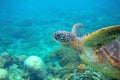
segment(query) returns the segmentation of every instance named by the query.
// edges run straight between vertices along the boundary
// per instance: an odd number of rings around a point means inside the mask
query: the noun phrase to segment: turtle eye
[[[54,34],[54,38],[57,40],[59,40],[61,37],[61,33],[57,32]]]
[[[58,33],[55,35],[58,37],[60,37],[60,34]]]
[[[57,40],[59,37],[60,39],[61,35],[60,33],[56,33],[56,35],[55,36]]]

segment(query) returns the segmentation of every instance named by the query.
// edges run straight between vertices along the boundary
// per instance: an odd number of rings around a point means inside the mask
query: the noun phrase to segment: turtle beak
[[[55,34],[54,32],[52,35],[53,39],[55,35]]]
[[[57,32],[53,33],[52,37],[55,39],[55,35],[56,33]]]
[[[54,32],[52,36],[56,41],[58,38],[58,36],[56,35],[60,34],[56,32],[55,33]]]

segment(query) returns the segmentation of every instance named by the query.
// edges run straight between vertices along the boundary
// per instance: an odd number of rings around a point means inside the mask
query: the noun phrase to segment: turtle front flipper
[[[77,23],[75,24],[74,24],[72,29],[71,34],[76,37],[81,37],[82,35],[81,31],[82,32],[83,25],[81,23]]]
[[[82,44],[90,47],[99,48],[108,43],[109,43],[114,40],[120,38],[120,26],[111,26],[109,27],[100,29],[92,33],[85,37],[85,38]]]

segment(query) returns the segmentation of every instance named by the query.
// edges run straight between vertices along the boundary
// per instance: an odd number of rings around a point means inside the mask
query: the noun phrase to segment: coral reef
[[[0,68],[9,68],[11,65],[16,64],[20,66],[24,63],[23,62],[26,58],[26,56],[25,55],[15,56],[16,55],[12,56],[10,53],[6,52],[4,52],[0,54]]]
[[[0,80],[31,80],[30,77],[30,73],[26,71],[24,66],[23,63],[24,61],[27,57],[24,55],[17,56],[15,55],[11,55],[11,54],[7,52],[2,52],[4,53],[0,53]]]
[[[8,80],[8,71],[4,69],[0,68],[0,80]]]
[[[49,53],[47,57],[49,58],[49,60],[53,60],[58,61],[59,65],[65,68],[72,69],[76,68],[77,65],[81,63],[81,61],[79,57],[79,52],[73,50],[68,48],[61,47],[57,49],[53,52]],[[52,62],[53,62],[54,61],[52,61]]]
[[[26,55],[18,55],[20,56],[14,55],[9,54],[11,53],[5,52],[1,53],[0,56],[0,75],[4,75],[4,76],[0,76],[1,79],[0,80],[33,80],[113,80],[109,78],[100,73],[93,70],[86,65],[84,64],[80,61],[78,56],[78,52],[74,51],[73,51],[70,49],[62,48],[60,48],[56,50],[49,54],[44,58],[43,59],[37,56],[31,56],[27,57]],[[5,78],[5,75],[7,79],[3,79],[1,78],[3,77]],[[61,63],[62,62],[64,63]]]
[[[28,57],[24,62],[24,65],[28,71],[33,72],[30,74],[33,74],[37,76],[38,78],[42,78],[45,77],[45,76],[47,72],[47,67],[44,62],[40,57],[36,56],[32,56]]]
[[[79,64],[76,68],[80,73],[84,72],[87,68],[88,67],[84,64]]]
[[[74,70],[74,72],[66,75],[63,77],[63,80],[109,80],[111,79],[107,77],[98,72],[91,70],[93,71],[87,70],[85,72],[81,73],[77,72],[77,70]]]
[[[15,64],[13,64],[13,65],[9,67],[9,80],[30,80],[29,73],[24,70],[21,68],[19,68],[19,66]]]

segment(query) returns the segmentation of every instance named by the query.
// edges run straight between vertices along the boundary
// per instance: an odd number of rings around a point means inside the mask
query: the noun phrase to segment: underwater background
[[[53,40],[52,35],[55,31],[59,30],[63,30],[70,31],[75,23],[79,23],[79,22],[83,24],[82,34],[84,35],[86,34],[94,31],[101,28],[113,25],[120,25],[120,0],[0,0],[0,69],[5,69],[8,73],[9,75],[6,80],[19,80],[112,80],[112,79],[100,73],[93,70],[84,64],[79,58],[76,52],[70,49],[65,49],[67,48],[62,47]],[[25,59],[30,56],[35,56],[40,57],[40,58],[44,64],[48,68],[44,69],[42,67],[42,71],[36,71],[30,69],[26,69],[25,63]],[[80,71],[76,72],[76,68],[80,69],[78,70]],[[5,80],[1,78],[0,76],[0,80]],[[67,54],[64,53],[69,53]]]

